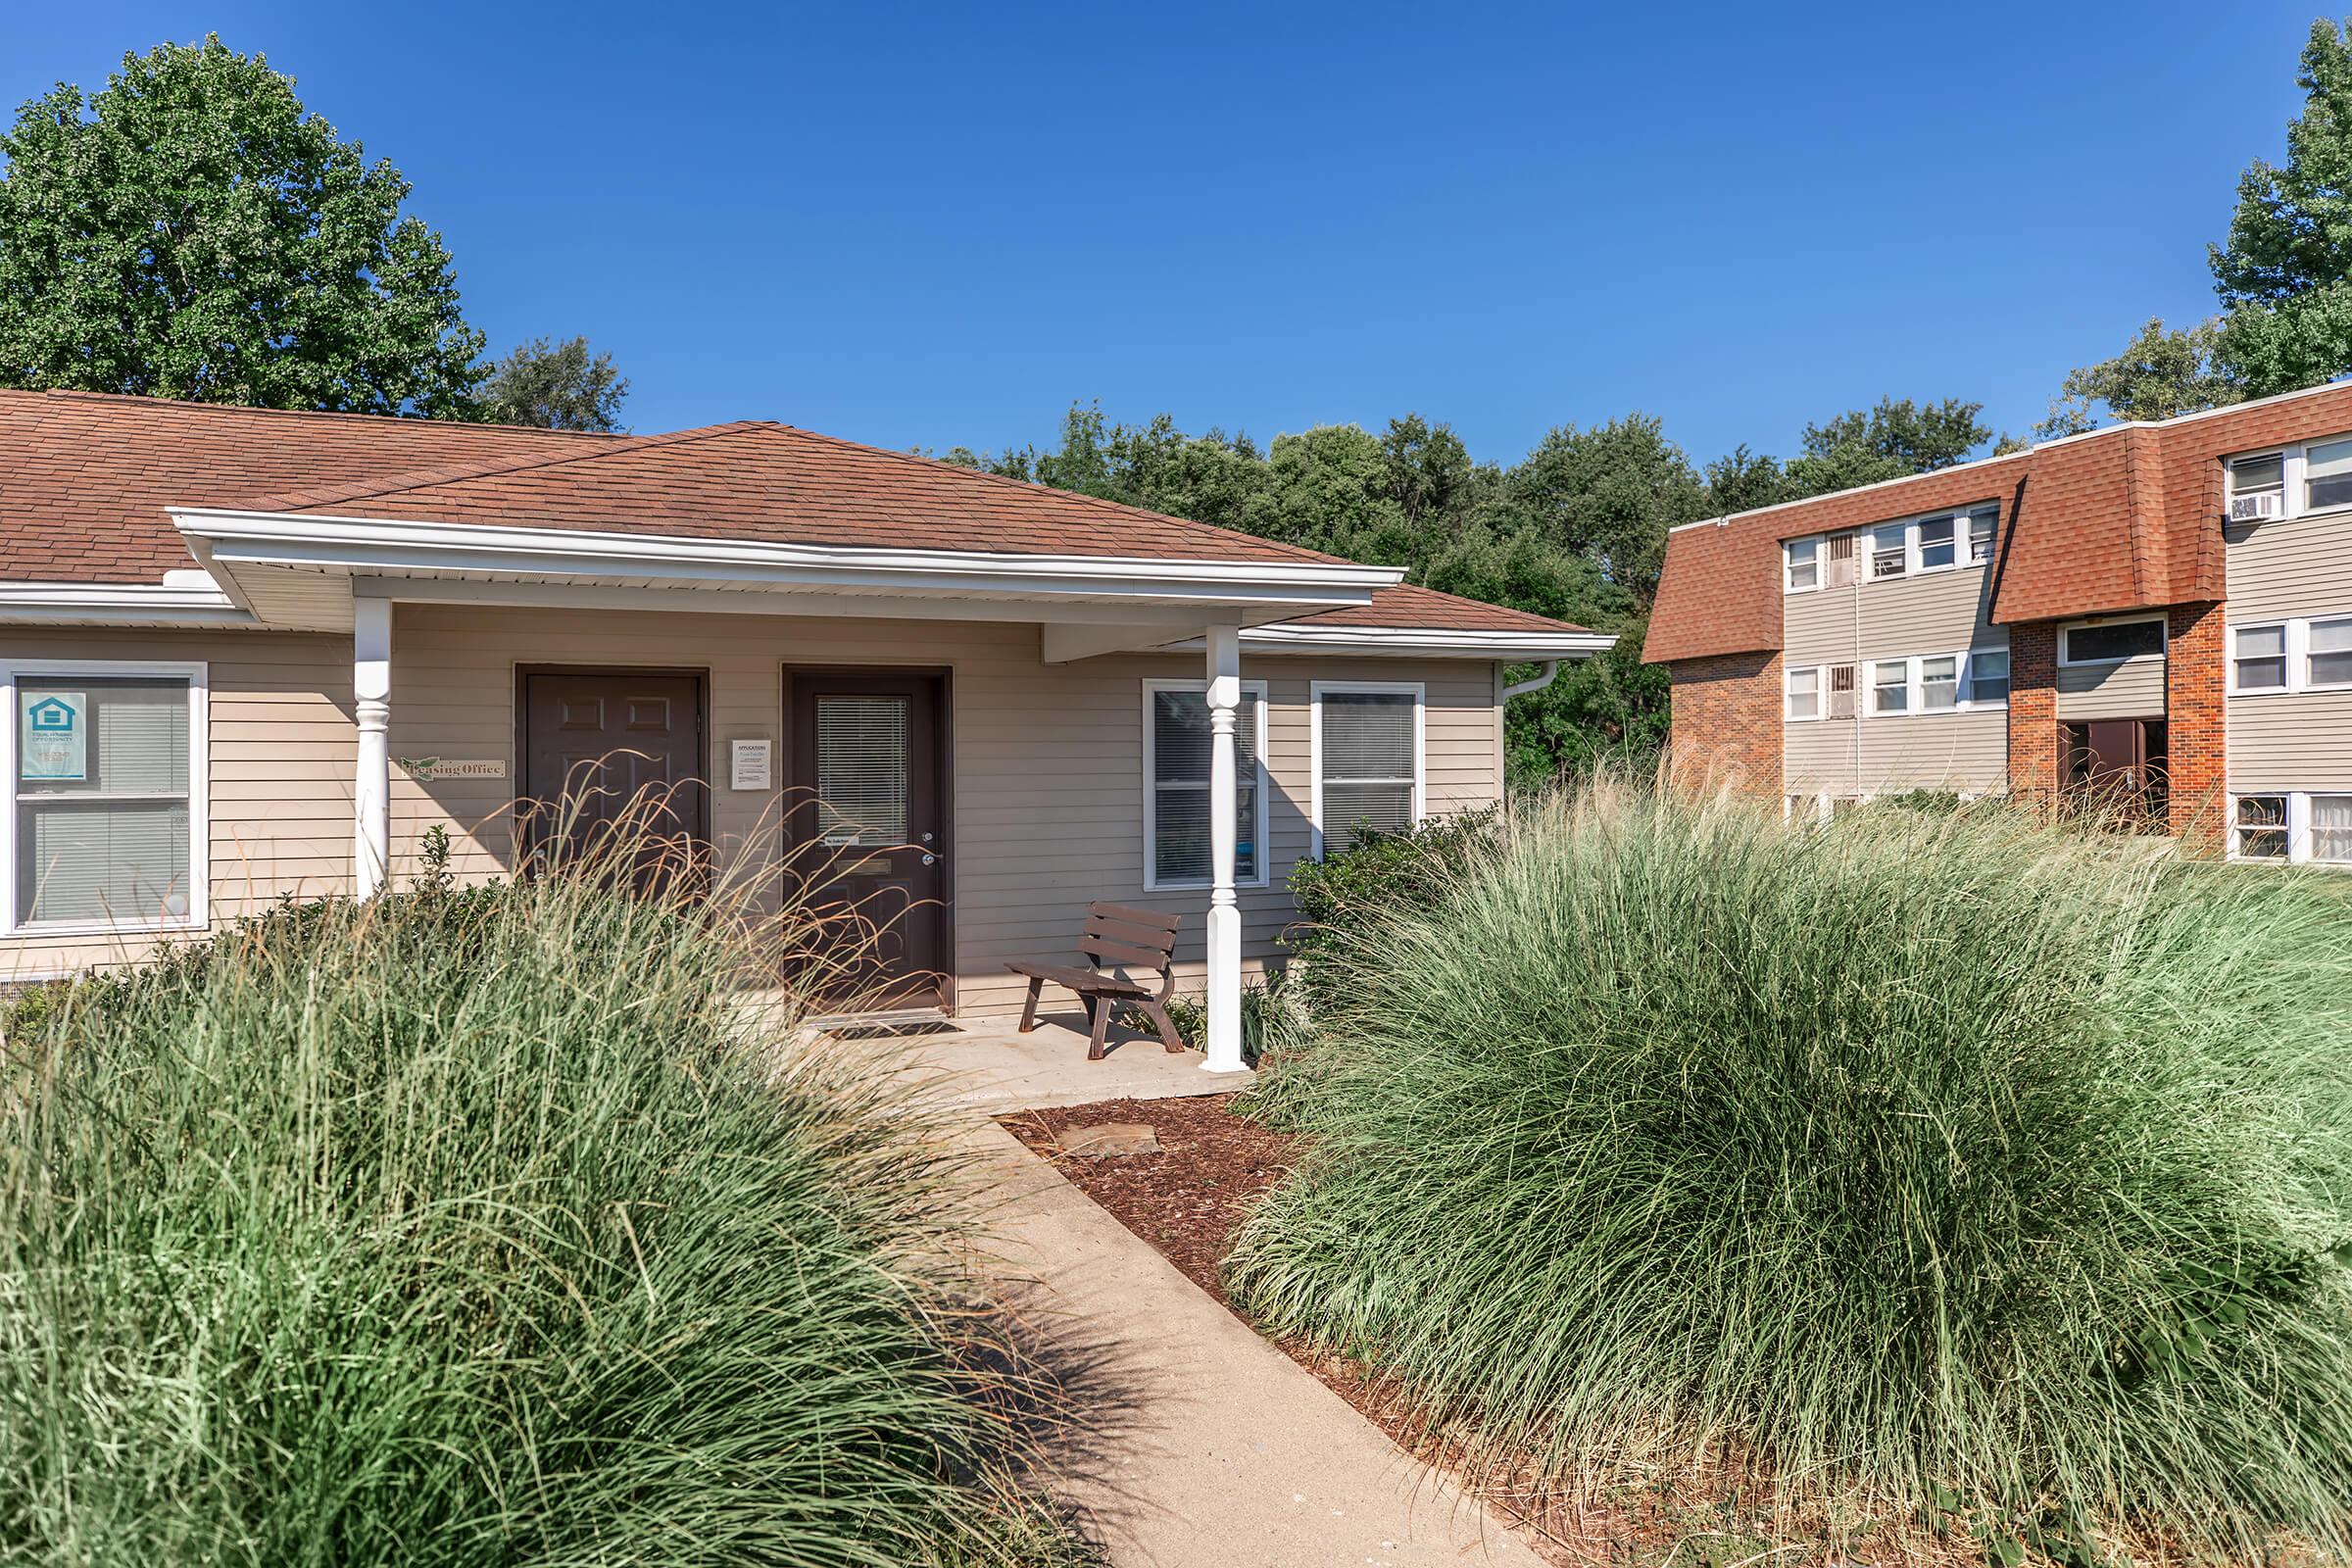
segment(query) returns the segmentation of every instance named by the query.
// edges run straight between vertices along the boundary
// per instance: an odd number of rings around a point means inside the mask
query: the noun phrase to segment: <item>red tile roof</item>
[[[2225,457],[2352,430],[2352,383],[2340,383],[2154,424],[2119,426],[2003,457],[1678,529],[1669,537],[1664,571],[1642,655],[1649,663],[1778,649],[1783,635],[1779,542],[1987,501],[2002,509],[1993,620],[2012,623],[2223,599],[2226,591],[2221,531]]]
[[[165,509],[179,506],[820,545],[1239,562],[1331,562],[1334,558],[1246,534],[759,420],[635,438],[369,416],[278,412],[113,395],[0,391],[0,581],[148,583],[194,564]],[[1301,619],[1337,625],[1556,632],[1582,628],[1415,588],[1382,590],[1370,605]]]

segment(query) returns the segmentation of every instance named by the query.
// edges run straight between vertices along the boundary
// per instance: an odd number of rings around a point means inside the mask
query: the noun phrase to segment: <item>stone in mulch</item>
[[[1137,1122],[1108,1122],[1064,1131],[1056,1142],[1063,1152],[1096,1159],[1159,1153],[1161,1147],[1153,1125]]]

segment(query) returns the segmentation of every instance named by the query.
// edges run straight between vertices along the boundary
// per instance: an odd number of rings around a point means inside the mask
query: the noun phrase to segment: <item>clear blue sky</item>
[[[756,416],[892,446],[1050,442],[1070,400],[1098,398],[1111,417],[1275,432],[1417,411],[1452,423],[1479,457],[1510,462],[1551,425],[1648,411],[1700,462],[1740,442],[1786,454],[1805,421],[1887,395],[1981,398],[2000,428],[2032,425],[2067,368],[2116,351],[2142,318],[2211,313],[2204,245],[2224,233],[2239,170],[2281,150],[2310,6],[2262,0],[1810,7],[1713,4],[1339,7],[769,5],[16,4],[0,20],[0,93],[10,108],[63,78],[95,88],[125,50],[213,31],[296,75],[306,103],[414,180],[413,206],[451,245],[468,316],[499,351],[523,335],[588,333],[633,379],[628,418],[640,431]]]

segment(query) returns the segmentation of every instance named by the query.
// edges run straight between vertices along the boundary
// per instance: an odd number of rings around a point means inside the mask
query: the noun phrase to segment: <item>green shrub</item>
[[[1302,1025],[1295,988],[1282,968],[1269,968],[1261,979],[1245,982],[1240,1000],[1244,1058],[1254,1066],[1270,1053],[1281,1050]],[[1206,1004],[1203,997],[1179,994],[1170,998],[1165,1008],[1184,1043],[1196,1049],[1205,1049],[1207,1030]],[[1158,1033],[1141,1014],[1128,1014],[1149,1034]]]
[[[1349,949],[1362,928],[1389,914],[1429,906],[1475,858],[1494,847],[1501,833],[1502,817],[1497,808],[1428,818],[1400,833],[1365,832],[1347,848],[1319,859],[1303,858],[1295,864],[1288,881],[1299,919],[1285,935],[1285,943],[1298,956],[1310,995],[1319,985],[1314,972],[1316,958],[1325,952]]]
[[[1898,1507],[1964,1504],[2251,1550],[2286,1530],[2342,1552],[2352,1480],[2352,909],[2322,880],[2194,863],[2161,849],[2033,825],[2019,812],[1870,811],[1810,832],[1738,803],[1692,805],[1604,788],[1523,812],[1494,856],[1469,858],[1426,906],[1400,905],[1321,953],[1312,1043],[1276,1060],[1269,1093],[1318,1150],[1249,1220],[1228,1265],[1235,1299],[1270,1331],[1367,1358],[1398,1377],[1433,1420],[1469,1424],[1495,1464],[1530,1452],[1558,1479],[1596,1463],[1675,1466],[1744,1453],[1789,1500],[1866,1497]]]
[[[743,904],[619,898],[582,879],[547,878],[462,893],[437,882],[381,901],[283,907],[153,964],[66,989],[11,1047],[0,1085],[0,1559],[92,1564],[887,1563],[1060,1559],[1060,1533],[1006,1489],[1017,1375],[954,1261],[968,1239],[956,1169],[874,1054],[743,1042],[729,986],[756,944],[764,962],[824,935],[788,912],[752,929]]]

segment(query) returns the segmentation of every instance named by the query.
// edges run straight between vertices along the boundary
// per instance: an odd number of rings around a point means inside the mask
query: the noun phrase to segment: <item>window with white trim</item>
[[[2306,687],[2323,689],[2352,686],[2352,618],[2315,619],[2309,623],[2306,641],[2305,681]]]
[[[1924,656],[1917,662],[1921,711],[1947,711],[1957,708],[1959,700],[1959,656]]]
[[[2231,690],[2238,693],[2286,692],[2289,678],[2288,626],[2281,624],[2232,627]]]
[[[1211,885],[1209,774],[1212,732],[1204,682],[1152,680],[1145,682],[1145,734],[1147,890],[1204,887]],[[1237,884],[1261,885],[1268,881],[1265,827],[1267,789],[1263,756],[1266,720],[1265,683],[1244,682],[1236,711],[1236,844],[1234,879]]]
[[[1984,564],[1992,559],[1997,519],[1997,510],[1988,508],[1970,513],[1968,558],[1969,564]]]
[[[2287,859],[2289,855],[2288,798],[2283,795],[2249,795],[2237,797],[2232,808],[2231,851],[2236,858],[2246,859]]]
[[[2234,459],[2228,464],[2231,498],[2261,494],[2283,495],[2285,482],[2284,469],[2285,454],[2275,452]]]
[[[2312,511],[2352,504],[2352,439],[2338,439],[2333,441],[2307,445],[2303,450],[2303,510]]]
[[[1419,687],[1349,683],[1318,683],[1314,686],[1316,776],[1314,797],[1316,841],[1323,854],[1347,849],[1367,831],[1398,833],[1418,822],[1421,812],[1422,692]]]
[[[2312,860],[2333,864],[2352,864],[2352,794],[2314,794],[2309,797],[2309,856]]]
[[[1788,541],[1785,546],[1785,585],[1788,592],[1811,591],[1819,586],[1822,541],[1818,538]]]
[[[2061,628],[2059,662],[2062,665],[2116,664],[2142,658],[2161,657],[2166,653],[2166,624],[2161,618],[2079,624]]]
[[[1872,665],[1872,713],[1880,715],[1902,713],[1909,710],[1910,660],[1894,660],[1875,662]]]
[[[1909,526],[1902,522],[1875,528],[1871,534],[1871,576],[1873,580],[1901,576],[1907,571],[1909,556]]]
[[[1924,571],[1943,569],[1955,565],[1957,560],[1956,517],[1945,516],[1921,520],[1917,525],[1917,569]]]
[[[158,666],[106,662],[72,665],[30,662],[10,667],[5,678],[11,714],[6,749],[14,798],[4,836],[8,849],[7,928],[14,930],[112,930],[192,925],[203,920],[205,904],[203,676],[201,666]]]
[[[1820,694],[1821,671],[1817,666],[1788,670],[1786,716],[1790,721],[1804,721],[1817,719],[1821,716]]]
[[[2006,706],[2010,685],[2010,652],[2007,648],[1974,650],[1970,653],[1966,702],[1972,707]]]

